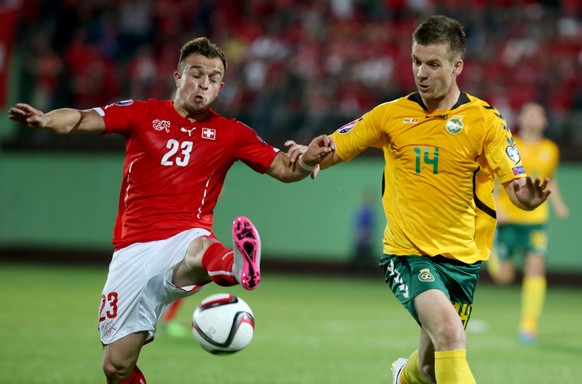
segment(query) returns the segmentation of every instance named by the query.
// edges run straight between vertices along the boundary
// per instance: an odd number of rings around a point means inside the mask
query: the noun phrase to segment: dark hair
[[[200,37],[189,41],[183,45],[180,51],[180,56],[178,64],[179,68],[187,57],[193,54],[199,54],[208,58],[220,58],[226,71],[227,64],[226,59],[224,53],[218,46],[211,42],[208,38],[204,37]]]
[[[461,24],[455,20],[442,15],[433,15],[424,20],[413,33],[413,41],[421,45],[447,44],[451,54],[450,59],[453,61],[464,57],[466,36]]]

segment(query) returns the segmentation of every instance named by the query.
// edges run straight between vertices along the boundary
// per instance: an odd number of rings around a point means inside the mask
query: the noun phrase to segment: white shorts
[[[173,301],[193,294],[203,287],[195,286],[178,288],[172,284],[173,268],[185,258],[189,244],[198,237],[211,235],[207,230],[195,228],[180,233],[168,239],[143,243],[137,243],[114,252],[109,268],[107,279],[101,297],[99,312],[99,330],[102,343],[108,345],[130,334],[144,331],[148,332],[147,340],[152,340],[156,332],[156,324]]]

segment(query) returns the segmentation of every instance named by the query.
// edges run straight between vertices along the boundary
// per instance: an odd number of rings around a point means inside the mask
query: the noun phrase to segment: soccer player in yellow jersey
[[[370,146],[383,150],[385,163],[382,200],[387,220],[383,243],[383,255],[380,264],[384,269],[386,282],[394,294],[421,327],[418,349],[407,359],[399,359],[393,363],[393,383],[472,384],[475,380],[467,362],[465,326],[469,320],[481,262],[487,259],[491,248],[496,222],[496,212],[492,193],[495,174],[505,187],[513,204],[525,210],[532,210],[545,201],[550,192],[546,188],[548,180],[533,179],[525,173],[520,156],[511,133],[499,112],[487,103],[460,90],[456,79],[462,73],[465,47],[465,34],[461,25],[455,20],[439,15],[427,18],[414,32],[412,42],[412,71],[418,92],[380,105],[330,135],[331,141],[325,144],[332,149],[320,165],[322,169],[353,159]],[[289,157],[304,169],[316,171],[315,165],[308,161],[316,147],[313,142],[307,147],[290,142]]]
[[[548,243],[549,204],[543,204],[532,211],[523,211],[515,208],[506,193],[499,191],[496,195],[498,211],[498,225],[494,247],[488,267],[491,276],[497,283],[508,284],[514,281],[515,277],[514,257],[525,256],[524,262],[521,305],[522,309],[519,336],[523,343],[533,343],[536,337],[538,319],[542,311],[546,293],[545,262]],[[537,103],[527,103],[522,108],[518,117],[519,130],[515,142],[519,149],[523,159],[524,166],[530,176],[551,177],[550,186],[552,193],[549,198],[558,218],[567,219],[569,211],[559,192],[557,180],[554,175],[559,162],[559,149],[555,143],[544,137],[543,133],[548,124],[544,107]]]

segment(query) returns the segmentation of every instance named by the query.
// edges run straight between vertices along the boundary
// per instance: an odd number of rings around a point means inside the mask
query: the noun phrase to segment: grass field
[[[232,356],[214,356],[202,350],[192,338],[174,339],[159,333],[154,342],[143,349],[139,364],[151,384],[193,383],[210,384],[359,384],[390,383],[389,368],[395,358],[408,355],[415,347],[418,331],[412,320],[380,280],[350,279],[337,277],[285,276],[264,271],[261,288],[248,293],[238,288],[225,289],[213,285],[187,300],[179,315],[181,323],[188,325],[192,311],[202,298],[212,293],[225,291],[240,295],[252,306],[256,319],[255,337],[248,348]],[[66,384],[105,383],[101,368],[101,348],[96,327],[98,299],[106,276],[106,268],[0,264],[0,384],[62,383]],[[518,287],[502,288],[483,285],[478,288],[468,340],[468,359],[479,384],[582,383],[582,309],[581,290],[550,288],[537,345],[521,346],[515,338],[519,312],[519,291]]]

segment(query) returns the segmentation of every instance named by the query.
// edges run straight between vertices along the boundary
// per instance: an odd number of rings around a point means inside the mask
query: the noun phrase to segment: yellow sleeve
[[[492,113],[490,117],[488,127],[490,127],[485,139],[485,155],[488,163],[502,184],[510,181],[514,179],[525,177],[526,173],[523,165],[522,160],[514,139],[504,119],[498,113]]]
[[[380,143],[382,136],[382,123],[386,117],[386,110],[385,103],[376,107],[358,119],[344,125],[330,135],[336,144],[336,154],[344,161],[350,161],[366,149],[370,147],[380,147]]]

